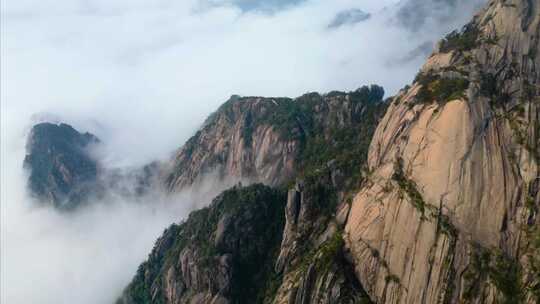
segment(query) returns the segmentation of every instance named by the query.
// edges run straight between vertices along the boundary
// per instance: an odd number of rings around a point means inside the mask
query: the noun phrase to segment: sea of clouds
[[[22,170],[26,137],[33,123],[44,120],[68,122],[79,130],[95,133],[105,143],[98,156],[108,168],[139,166],[154,160],[166,160],[202,123],[206,117],[231,95],[297,96],[310,91],[352,90],[364,84],[380,83],[391,95],[411,81],[439,37],[464,24],[482,1],[434,0],[305,0],[251,0],[164,0],[154,1],[132,0],[19,0],[1,2],[1,167],[1,229],[0,302],[12,304],[43,303],[113,303],[150,251],[155,240],[168,225],[181,220],[192,210],[210,202],[185,193],[172,197],[156,191],[134,203],[113,195],[78,212],[65,214],[40,206],[30,199],[26,190],[27,173]]]

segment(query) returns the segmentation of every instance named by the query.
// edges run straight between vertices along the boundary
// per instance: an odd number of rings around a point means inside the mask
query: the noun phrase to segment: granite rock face
[[[355,197],[345,231],[346,244],[351,251],[357,275],[372,300],[379,303],[536,303],[540,300],[538,264],[540,253],[537,210],[539,205],[538,183],[539,169],[539,113],[540,58],[538,53],[540,34],[540,1],[490,1],[482,12],[460,32],[452,33],[444,40],[422,69],[412,86],[403,90],[396,96],[378,127],[371,144],[368,160],[371,177]]]
[[[154,249],[120,299],[118,303],[296,303],[540,303],[540,181],[539,177],[540,87],[540,0],[492,0],[467,26],[443,39],[411,85],[405,88],[387,103],[382,101],[381,88],[365,87],[353,92],[312,93],[296,98],[233,97],[207,120],[203,128],[180,149],[165,175],[166,188],[172,192],[199,184],[208,174],[218,178],[265,183],[247,187],[234,187],[216,198],[210,207],[195,212],[183,223],[171,226],[157,242]]]
[[[70,209],[83,202],[90,196],[99,195],[100,190],[97,183],[98,175],[98,164],[88,153],[89,146],[100,143],[97,137],[89,133],[82,134],[67,124],[40,123],[32,128],[27,144],[27,154],[24,161],[24,167],[28,169],[30,174],[28,184],[30,191],[41,201],[48,202],[61,209]]]
[[[219,180],[258,182],[274,186],[281,185],[290,181],[298,174],[306,144],[309,139],[331,142],[332,131],[336,130],[355,129],[370,122],[379,118],[383,112],[385,107],[382,102],[384,91],[380,86],[364,87],[354,92],[334,92],[324,95],[309,93],[295,99],[285,98],[243,97],[234,96],[209,117],[204,125],[177,153],[169,167],[165,182],[169,191],[174,192],[189,187],[196,186],[209,176]]]

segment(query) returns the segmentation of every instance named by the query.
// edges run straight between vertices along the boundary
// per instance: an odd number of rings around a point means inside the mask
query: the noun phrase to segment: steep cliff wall
[[[539,299],[538,244],[539,168],[539,113],[540,57],[538,52],[540,35],[540,1],[532,0],[490,1],[485,9],[460,32],[452,33],[439,44],[439,50],[431,56],[412,85],[396,96],[378,127],[370,148],[368,161],[371,174],[367,183],[355,197],[345,231],[346,244],[350,250],[357,276],[372,299],[378,303],[536,303]]]
[[[274,202],[282,216],[251,217],[253,201],[237,200],[247,207],[229,217],[221,213],[221,203],[215,202],[209,209],[166,232],[123,296],[122,301],[129,303],[372,303],[538,303],[540,299],[540,181],[539,177],[540,61],[540,0],[492,0],[469,25],[445,37],[413,82],[393,98],[383,118],[378,120],[388,104],[373,101],[381,90],[365,88],[351,93],[308,94],[296,99],[233,98],[209,119],[205,125],[178,153],[165,181],[171,192],[196,183],[207,174],[262,182],[276,186],[290,181],[286,203],[283,194]],[[225,226],[240,220],[230,237],[233,242],[266,242],[271,255],[259,256],[265,275],[245,298],[235,298],[233,294],[245,285],[235,285],[229,262],[243,256],[235,248],[227,258],[214,245],[199,241],[221,239]],[[279,223],[279,227],[271,226],[280,238],[264,234],[251,234],[261,224]],[[246,277],[253,278],[262,274],[255,270]],[[213,264],[202,263],[209,255]]]
[[[166,175],[166,185],[170,191],[176,191],[200,183],[206,175],[211,175],[220,180],[225,180],[259,182],[274,186],[289,182],[297,175],[308,141],[320,143],[337,142],[339,138],[332,139],[331,136],[349,136],[344,132],[355,130],[368,134],[374,131],[361,129],[366,120],[372,121],[378,119],[385,107],[381,102],[385,91],[376,85],[370,88],[365,87],[353,92],[334,92],[324,95],[313,93],[307,94],[295,99],[283,98],[243,97],[234,96],[209,117],[202,128],[178,151]],[[310,151],[318,154],[326,151]]]

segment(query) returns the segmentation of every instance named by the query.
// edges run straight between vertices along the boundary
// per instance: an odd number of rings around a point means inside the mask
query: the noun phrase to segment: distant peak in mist
[[[364,11],[356,8],[351,9],[342,11],[336,14],[336,15],[332,21],[328,26],[328,28],[336,28],[347,25],[351,25],[365,21],[371,18],[371,14]]]
[[[57,124],[44,122],[38,124],[33,127],[27,140],[27,154],[24,160],[24,167],[30,171],[28,186],[30,191],[39,200],[51,204],[60,209],[69,209],[73,208],[85,200],[91,195],[95,195],[100,192],[97,186],[98,165],[96,160],[89,156],[88,150],[89,146],[100,142],[97,137],[89,133],[81,133],[68,124],[61,123]]]

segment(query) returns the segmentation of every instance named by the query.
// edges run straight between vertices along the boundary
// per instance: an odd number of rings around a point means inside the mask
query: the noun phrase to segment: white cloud
[[[204,118],[232,94],[251,95],[296,96],[309,91],[352,90],[364,84],[379,83],[392,93],[411,81],[424,59],[421,55],[405,61],[406,55],[468,20],[471,12],[458,10],[451,22],[430,22],[413,33],[395,22],[397,0],[309,0],[268,13],[260,10],[244,11],[229,0],[206,7],[196,0],[172,1],[114,0],[19,0],[2,2],[1,53],[1,153],[2,219],[2,302],[13,304],[24,303],[86,303],[70,298],[76,295],[90,303],[106,303],[134,272],[163,227],[184,215],[186,210],[133,205],[117,202],[109,209],[99,207],[72,219],[43,209],[33,210],[24,192],[25,177],[21,169],[24,155],[24,139],[34,113],[53,113],[80,130],[93,132],[104,141],[108,164],[116,166],[139,164],[167,156],[191,135]],[[331,30],[326,27],[339,12],[355,8],[369,13],[373,16],[364,22]]]
[[[108,130],[99,136],[112,145],[118,159],[129,159],[139,163],[165,155],[187,138],[204,117],[232,94],[296,96],[308,91],[350,90],[367,83],[379,83],[392,93],[411,80],[424,57],[399,65],[387,66],[422,44],[451,30],[443,26],[429,27],[413,34],[391,22],[397,0],[375,1],[338,0],[334,1],[305,1],[270,15],[256,11],[244,13],[232,5],[215,6],[201,11],[199,1],[108,1],[24,0],[4,2],[2,36],[2,109],[12,109],[25,120],[34,112],[54,112],[69,120],[93,119],[102,123]],[[337,13],[350,8],[363,9],[374,17],[362,23],[332,31],[326,29]],[[459,15],[452,22],[468,18]]]

